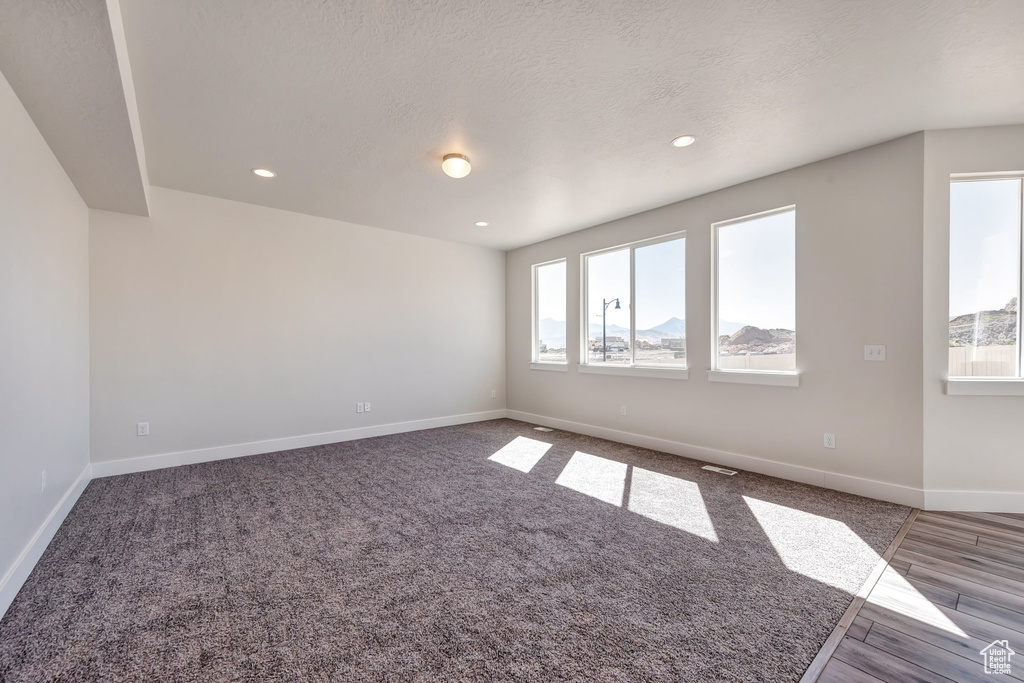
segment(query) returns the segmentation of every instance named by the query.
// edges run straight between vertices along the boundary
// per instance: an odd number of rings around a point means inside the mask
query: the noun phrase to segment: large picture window
[[[593,366],[656,367],[686,368],[685,281],[685,237],[682,232],[666,236],[585,255],[583,259],[584,276],[583,315],[584,342],[581,356],[584,364]]]
[[[715,313],[714,368],[720,372],[796,373],[796,212],[794,206],[715,224]]]
[[[949,349],[949,377],[1021,378],[1020,318],[1022,238],[1022,180],[1020,176],[954,180],[950,185]]]
[[[566,260],[560,260],[533,266],[533,289],[534,293],[533,316],[533,362],[566,364]]]

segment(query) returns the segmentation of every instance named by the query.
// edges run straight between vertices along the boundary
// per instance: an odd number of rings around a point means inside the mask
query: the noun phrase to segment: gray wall
[[[92,460],[98,462],[251,442],[504,408],[504,253],[160,188],[152,187],[150,218],[91,211]],[[149,421],[151,436],[137,437],[136,422]],[[356,401],[371,401],[372,413],[356,414]]]
[[[0,575],[5,583],[12,566],[89,463],[88,213],[85,205],[4,77],[0,75],[0,338]],[[41,493],[41,471],[47,471],[47,488]]]
[[[917,134],[509,252],[507,260],[507,357],[508,405],[510,409],[865,479],[921,489],[923,468],[921,368],[923,134]],[[711,223],[791,204],[797,205],[797,266],[798,388],[710,383],[706,377],[711,351]],[[678,230],[687,230],[687,318],[690,379],[679,380],[582,374],[575,370],[579,360],[580,254]],[[531,264],[567,257],[569,372],[561,373],[530,370]],[[888,361],[867,364],[862,357],[864,344],[886,344]],[[823,449],[824,432],[837,434],[837,449]],[[627,405],[628,417],[619,416],[619,405]]]

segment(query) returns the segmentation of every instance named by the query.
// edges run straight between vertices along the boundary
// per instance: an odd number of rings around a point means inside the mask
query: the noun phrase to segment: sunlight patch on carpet
[[[859,582],[848,570],[849,557],[870,557],[873,562],[879,560],[880,556],[843,522],[797,509],[745,496],[744,500],[782,561],[788,569],[854,595],[860,588]]]
[[[698,485],[694,482],[640,468],[635,466],[632,471],[628,506],[629,510],[650,519],[715,542],[719,540]]]
[[[551,447],[551,444],[524,437],[518,436],[487,459],[528,474]]]
[[[623,463],[576,451],[557,479],[556,484],[587,495],[607,503],[621,507],[628,465]]]

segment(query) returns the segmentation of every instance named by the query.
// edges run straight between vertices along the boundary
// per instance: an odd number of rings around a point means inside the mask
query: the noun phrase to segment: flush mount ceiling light
[[[460,154],[448,154],[443,157],[441,166],[444,173],[450,177],[458,179],[467,176],[471,170],[470,160],[467,156]]]
[[[252,173],[262,178],[272,178],[276,177],[276,173],[268,169],[262,168],[252,168]]]
[[[478,221],[473,224],[477,227],[486,227],[490,224],[489,223],[485,221]]]
[[[696,140],[695,136],[691,135],[682,135],[672,140],[672,145],[676,147],[686,147],[693,144]]]

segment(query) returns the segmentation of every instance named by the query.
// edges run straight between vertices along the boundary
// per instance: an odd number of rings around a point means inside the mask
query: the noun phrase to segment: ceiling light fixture
[[[458,179],[467,176],[471,170],[470,160],[466,155],[454,154],[448,154],[443,157],[441,166],[444,173],[450,177]]]
[[[276,177],[276,173],[268,169],[262,168],[252,168],[252,173],[262,178],[272,178]]]
[[[490,224],[489,223],[485,221],[478,221],[473,224],[477,227],[486,227]]]
[[[691,145],[696,141],[696,137],[692,135],[682,135],[672,140],[672,145],[679,148],[684,147]]]

